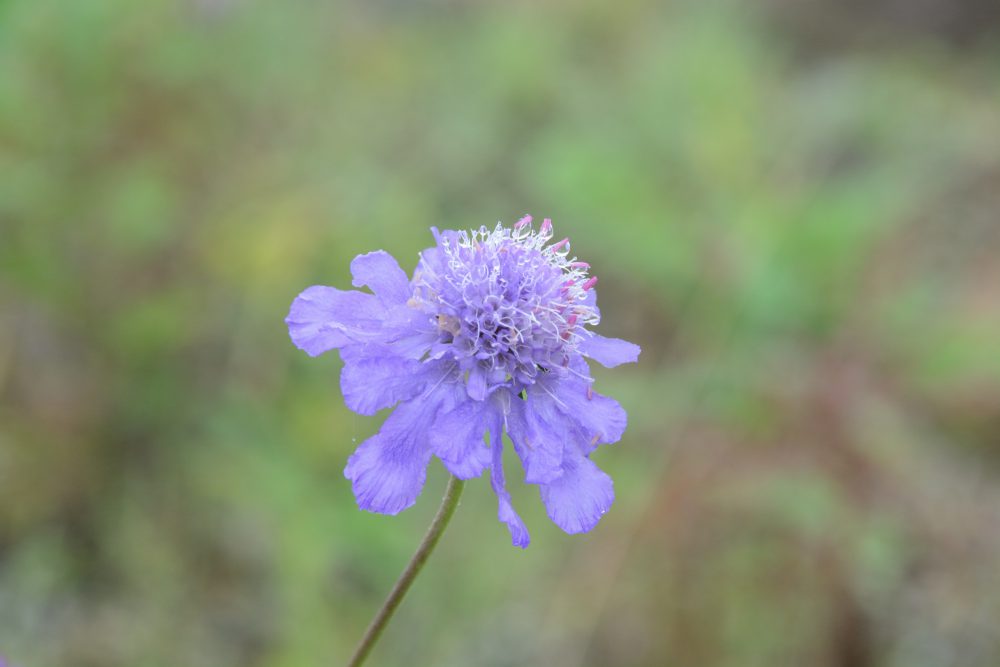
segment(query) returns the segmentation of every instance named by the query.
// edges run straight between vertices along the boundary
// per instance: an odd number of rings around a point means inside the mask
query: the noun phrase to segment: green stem
[[[451,476],[441,505],[421,543],[397,581],[387,598],[370,624],[347,666],[360,667],[376,644],[385,628],[437,544],[456,509],[465,484],[463,480]]]

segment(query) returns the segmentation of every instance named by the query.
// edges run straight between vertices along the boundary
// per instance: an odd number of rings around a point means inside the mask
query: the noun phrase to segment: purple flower
[[[525,471],[525,483],[538,485],[549,517],[568,534],[590,531],[615,499],[612,480],[588,458],[597,445],[619,441],[626,427],[627,415],[617,401],[594,392],[586,356],[607,367],[638,360],[639,347],[623,340],[603,337],[587,329],[600,321],[594,288],[597,278],[587,278],[588,264],[569,257],[569,239],[552,244],[552,224],[547,218],[535,232],[527,215],[511,229],[499,225],[493,230],[433,232],[437,245],[422,252],[413,278],[409,280],[394,258],[382,250],[356,257],[351,264],[354,287],[369,287],[373,294],[312,285],[295,299],[286,320],[294,344],[313,356],[338,348],[344,361],[340,384],[347,407],[364,416],[397,405],[378,433],[361,444],[344,469],[361,509],[393,515],[411,506],[421,492],[432,455],[438,457],[452,474],[462,479],[477,477],[489,468],[492,487],[499,500],[499,519],[509,527],[514,545],[525,547],[529,542],[528,530],[510,503],[502,462],[502,433],[507,432]]]

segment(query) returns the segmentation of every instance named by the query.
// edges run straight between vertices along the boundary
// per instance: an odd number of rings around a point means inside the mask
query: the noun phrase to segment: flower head
[[[638,360],[639,347],[622,340],[602,337],[587,329],[601,320],[594,289],[597,279],[588,275],[589,265],[571,258],[568,238],[553,243],[552,224],[547,218],[536,231],[529,215],[513,226],[471,231],[433,231],[437,245],[422,252],[412,280],[384,250],[359,256],[351,263],[354,287],[370,287],[372,294],[313,285],[295,298],[286,321],[294,344],[313,356],[338,348],[344,361],[340,384],[347,406],[360,414],[372,415],[382,409],[397,406],[377,434],[360,445],[345,467],[360,508],[392,515],[412,505],[422,489],[431,457],[436,455],[453,475],[466,480],[490,470],[491,483],[499,501],[499,519],[509,527],[514,545],[525,547],[529,540],[527,529],[511,505],[502,464],[503,433],[507,433],[525,469],[525,483],[538,485],[550,519],[570,534],[592,529],[614,501],[613,481],[588,458],[599,444],[617,442],[626,427],[626,414],[617,401],[594,392],[585,356],[609,367]]]

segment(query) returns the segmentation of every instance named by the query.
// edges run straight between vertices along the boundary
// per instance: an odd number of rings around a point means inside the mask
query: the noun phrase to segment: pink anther
[[[584,291],[586,291],[594,287],[594,285],[598,282],[598,278],[595,276],[590,278],[581,286]]]

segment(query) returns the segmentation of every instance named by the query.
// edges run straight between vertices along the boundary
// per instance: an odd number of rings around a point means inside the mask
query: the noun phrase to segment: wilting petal
[[[550,519],[566,532],[571,534],[590,531],[608,510],[614,501],[614,491],[612,479],[592,462],[578,451],[573,444],[568,444],[563,465],[564,473],[552,483],[541,485],[541,496]]]
[[[452,474],[462,479],[467,479],[479,476],[490,463],[490,450],[484,439],[485,433],[491,430],[499,434],[500,410],[493,400],[478,401],[460,400],[459,405],[448,412],[442,412],[434,423],[429,437],[432,449]]]
[[[396,305],[404,303],[409,299],[411,292],[408,279],[396,260],[387,252],[379,250],[356,257],[351,264],[351,270],[353,278],[352,284],[356,287],[368,286],[385,305]]]
[[[302,292],[293,302],[285,320],[293,343],[311,356],[316,356],[332,349],[339,348],[353,342],[365,342],[377,340],[381,334],[381,327],[386,311],[376,297],[356,291],[342,291],[328,286],[311,286]]]
[[[384,346],[350,346],[342,352],[345,362],[341,375],[341,388],[347,407],[360,414],[371,415],[400,401],[408,400],[424,390],[429,381],[439,379],[451,364],[440,362],[423,363],[410,359],[400,358],[378,350],[384,350]]]
[[[428,400],[413,401],[399,405],[387,419],[378,433],[361,444],[350,458],[345,469],[345,476],[352,481],[352,487],[359,507],[365,510],[385,514],[395,514],[412,505],[420,493],[426,479],[426,468],[431,457],[431,450],[426,435],[441,406],[441,397],[428,397]]]
[[[512,506],[510,495],[506,489],[502,458],[503,450],[503,440],[498,430],[495,435],[491,432],[491,448],[492,453],[491,472],[491,485],[498,499],[498,519],[507,525],[514,545],[525,549],[530,542],[530,535],[524,523]]]
[[[624,340],[615,338],[609,338],[589,332],[580,343],[578,348],[581,353],[593,359],[602,365],[609,368],[625,363],[636,362],[641,351],[639,346]]]

